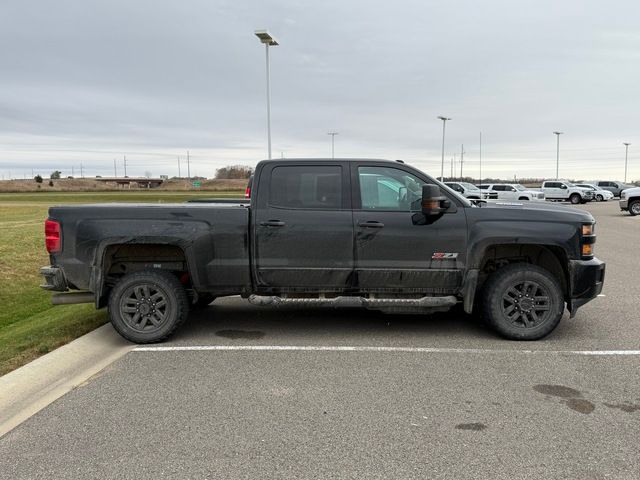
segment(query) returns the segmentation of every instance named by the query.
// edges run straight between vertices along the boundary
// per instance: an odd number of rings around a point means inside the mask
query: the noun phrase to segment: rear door
[[[285,291],[338,291],[344,289],[353,270],[353,229],[349,190],[350,180],[348,166],[338,162],[334,164],[287,163],[277,162],[266,166],[261,170],[253,227],[255,248],[253,257],[258,288]]]
[[[422,185],[436,182],[407,166],[356,162],[351,165],[353,190],[352,202],[354,207],[353,218],[355,241],[355,267],[354,286],[363,291],[391,293],[396,292],[408,292],[423,293],[427,292],[446,293],[455,292],[461,283],[463,270],[466,260],[467,231],[465,209],[457,198],[443,190],[443,194],[449,197],[453,207],[439,219],[429,225],[416,223],[419,216]]]

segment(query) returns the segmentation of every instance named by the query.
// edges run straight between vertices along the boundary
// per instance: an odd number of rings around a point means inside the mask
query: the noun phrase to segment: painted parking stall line
[[[567,355],[590,356],[640,356],[640,350],[527,350],[444,348],[418,347],[363,346],[308,346],[286,345],[193,345],[191,346],[139,346],[131,351],[136,352],[165,352],[198,351],[265,351],[324,352],[373,352],[408,353],[457,354],[509,354],[532,355]]]

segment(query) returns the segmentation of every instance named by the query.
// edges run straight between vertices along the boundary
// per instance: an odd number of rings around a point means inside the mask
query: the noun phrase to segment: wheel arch
[[[467,274],[463,286],[464,308],[467,313],[472,313],[476,300],[486,281],[492,273],[507,265],[514,263],[527,263],[541,267],[548,271],[557,278],[563,289],[563,297],[567,300],[570,293],[568,263],[569,256],[564,248],[558,245],[533,243],[512,243],[496,242],[486,244],[476,250],[475,254],[470,257],[472,267]]]
[[[133,241],[112,240],[102,242],[96,252],[96,260],[93,265],[91,277],[91,290],[95,292],[97,309],[106,306],[111,289],[118,279],[128,273],[145,270],[157,270],[170,271],[178,276],[182,283],[199,284],[199,272],[189,245],[180,239],[172,239],[152,237],[145,239],[137,238]]]

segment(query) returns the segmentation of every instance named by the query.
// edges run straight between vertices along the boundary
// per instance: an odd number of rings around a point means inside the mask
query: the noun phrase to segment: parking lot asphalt
[[[640,258],[634,251],[640,238],[640,218],[621,214],[615,201],[579,206],[593,213],[598,223],[596,255],[608,263],[603,296],[584,306],[573,320],[566,317],[551,336],[539,342],[507,342],[459,309],[430,317],[393,315],[357,310],[260,309],[235,298],[219,300],[193,317],[170,341],[157,347],[134,350],[0,439],[0,478],[392,478],[640,478],[640,322],[639,305]]]

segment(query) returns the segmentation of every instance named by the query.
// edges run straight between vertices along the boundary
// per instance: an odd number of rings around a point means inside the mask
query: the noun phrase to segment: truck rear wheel
[[[579,194],[576,193],[572,194],[571,193],[570,199],[569,197],[570,203],[575,205],[580,203],[582,200],[581,196]]]
[[[126,339],[135,343],[150,343],[159,342],[169,337],[187,318],[189,309],[189,302],[186,292],[179,280],[171,272],[150,270],[132,273],[124,276],[115,286],[110,294],[108,307],[112,326]]]
[[[544,337],[553,331],[558,324],[564,311],[564,301],[562,295],[562,288],[554,276],[546,270],[537,266],[523,263],[519,263],[506,266],[493,273],[485,285],[483,307],[483,315],[491,326],[501,335],[511,340],[536,340]]]

